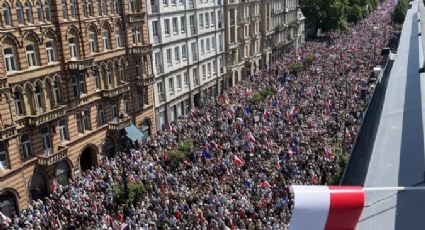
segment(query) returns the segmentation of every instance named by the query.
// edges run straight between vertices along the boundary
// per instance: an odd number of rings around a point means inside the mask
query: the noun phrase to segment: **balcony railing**
[[[131,122],[131,117],[126,117],[128,118],[117,119],[114,121],[108,123],[109,130],[114,131],[118,131],[127,127],[130,126]]]
[[[17,135],[17,133],[16,126],[14,125],[10,125],[12,126],[5,127],[1,129],[0,130],[0,140],[3,141],[11,138]]]
[[[139,45],[133,46],[130,50],[131,54],[146,54],[152,51],[152,45],[150,44],[146,45]]]
[[[61,117],[65,116],[65,112],[66,106],[59,106],[59,107],[53,110],[45,112],[40,114],[34,115],[27,115],[17,121],[18,125],[33,126],[38,126],[45,123],[55,120]]]
[[[67,65],[67,69],[70,70],[83,70],[92,67],[94,64],[94,58],[86,58],[88,59],[72,61],[68,61]]]
[[[131,13],[128,14],[129,22],[131,23],[136,22],[140,22],[144,20],[145,20],[146,12],[142,11],[141,12],[137,12]]]
[[[104,98],[112,98],[119,95],[129,91],[130,90],[130,86],[129,83],[125,83],[125,84],[119,86],[115,88],[109,89],[104,89],[101,91],[100,92],[101,97]]]
[[[58,150],[51,154],[47,155],[39,155],[37,156],[38,162],[39,165],[46,166],[52,165],[62,160],[68,156],[68,148],[64,146],[59,146]]]

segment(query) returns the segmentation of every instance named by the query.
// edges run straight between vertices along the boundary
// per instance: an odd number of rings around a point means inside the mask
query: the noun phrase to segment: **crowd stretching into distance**
[[[251,76],[246,76],[240,84],[227,90],[221,95],[206,102],[204,107],[193,109],[190,114],[182,117],[175,122],[164,126],[157,136],[139,143],[110,159],[104,157],[95,169],[86,171],[72,180],[65,186],[58,185],[45,200],[32,201],[28,209],[22,210],[7,223],[11,229],[265,229],[275,230],[287,229],[292,205],[288,186],[296,184],[332,184],[336,175],[342,171],[338,163],[339,157],[334,154],[338,148],[350,153],[373,91],[368,82],[373,66],[384,61],[379,52],[388,42],[394,28],[391,24],[390,16],[397,0],[386,0],[364,20],[344,33],[336,32],[328,34],[330,38],[309,41],[302,47],[266,68],[259,70]],[[124,207],[114,202],[113,187],[118,185],[122,187],[122,172],[124,167],[130,183],[140,183],[147,192],[141,201]],[[193,140],[193,155],[176,168],[169,167],[170,152],[184,140]],[[309,68],[296,75],[288,73],[291,64],[299,62],[311,54],[317,58]],[[271,89],[276,93],[259,102],[252,99],[253,94],[265,89]]]

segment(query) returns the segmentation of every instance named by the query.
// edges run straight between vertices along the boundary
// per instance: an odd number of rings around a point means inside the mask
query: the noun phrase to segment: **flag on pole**
[[[290,187],[290,191],[294,194],[294,206],[289,224],[289,230],[296,230],[300,229],[307,230],[354,230],[356,226],[364,206],[364,200],[365,200],[363,188],[358,186],[302,186],[296,185]]]
[[[11,219],[5,215],[1,212],[0,213],[1,219],[3,224],[6,225],[7,228],[11,223]]]

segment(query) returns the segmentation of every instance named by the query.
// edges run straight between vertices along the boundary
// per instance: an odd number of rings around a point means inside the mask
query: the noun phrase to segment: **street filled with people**
[[[169,124],[164,125],[157,135],[147,140],[141,140],[136,144],[132,144],[112,158],[104,157],[95,168],[82,173],[69,181],[68,185],[57,185],[46,199],[32,201],[27,209],[10,218],[9,228],[14,229],[274,229],[287,229],[292,206],[289,186],[296,184],[333,184],[344,170],[341,163],[351,151],[373,92],[369,79],[374,66],[385,63],[380,51],[388,43],[395,28],[391,23],[390,16],[397,0],[386,0],[362,22],[350,27],[348,31],[327,33],[328,37],[310,41],[269,66],[258,70],[221,94],[204,102],[204,106],[192,109],[190,113]],[[116,188],[123,188],[123,171],[129,185],[140,184],[144,194],[135,202],[125,205],[116,203]],[[176,164],[176,150],[182,143],[190,147],[188,153]],[[314,60],[300,72],[290,71],[294,63],[302,63],[307,59]]]

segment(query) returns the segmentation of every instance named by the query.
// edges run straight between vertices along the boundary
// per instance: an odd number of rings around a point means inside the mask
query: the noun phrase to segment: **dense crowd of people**
[[[359,24],[352,26],[346,33],[330,32],[330,38],[306,42],[305,46],[241,81],[237,86],[226,90],[223,94],[207,102],[204,107],[192,109],[191,113],[164,127],[156,136],[130,148],[120,157],[102,159],[96,168],[86,171],[64,186],[58,185],[47,199],[33,201],[28,208],[19,212],[8,224],[10,229],[269,229],[273,230],[286,229],[290,218],[291,202],[288,186],[295,184],[332,184],[335,176],[343,170],[338,163],[340,156],[334,153],[339,149],[346,153],[350,152],[373,90],[369,85],[369,76],[374,66],[382,61],[379,51],[388,41],[393,28],[390,22],[390,13],[395,6],[396,0],[387,0]],[[125,206],[115,203],[113,188],[122,185],[122,170],[127,173],[129,183],[140,183],[147,193],[140,201]],[[170,164],[171,152],[183,141],[193,141],[192,154],[176,168]],[[296,75],[290,73],[288,67],[312,55],[316,57],[312,65]],[[253,95],[265,89],[275,92],[263,100],[253,100]]]

